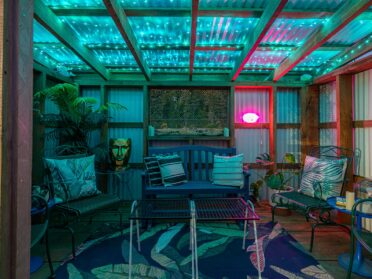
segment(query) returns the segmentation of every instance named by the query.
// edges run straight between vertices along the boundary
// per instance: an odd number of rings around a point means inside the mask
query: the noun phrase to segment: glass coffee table
[[[138,251],[140,251],[139,220],[162,220],[190,222],[190,247],[192,259],[192,278],[198,278],[197,234],[196,227],[197,222],[244,221],[242,249],[245,249],[245,245],[248,231],[248,221],[253,221],[253,226],[255,243],[257,243],[257,233],[256,222],[260,218],[255,212],[254,207],[252,203],[241,198],[201,198],[192,200],[188,199],[161,199],[134,201],[132,204],[130,219],[130,236],[129,259],[129,278],[131,278],[132,266],[132,256],[133,234],[134,220],[136,224],[137,239]],[[258,261],[258,277],[261,278],[260,265],[260,261]],[[256,244],[256,252],[257,258],[259,260],[258,247]]]

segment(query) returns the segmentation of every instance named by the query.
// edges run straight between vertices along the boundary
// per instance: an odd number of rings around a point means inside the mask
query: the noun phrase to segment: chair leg
[[[314,239],[315,229],[318,225],[318,223],[315,223],[310,226],[312,226],[311,237],[310,247],[309,251],[312,252]]]
[[[74,260],[76,256],[75,249],[75,238],[74,231],[71,227],[67,226],[64,228],[66,229],[70,232],[71,236],[71,240],[72,252],[73,258]]]
[[[51,274],[50,274],[49,278],[55,278],[54,268],[53,267],[51,259],[49,244],[48,231],[48,229],[47,228],[45,235],[45,239],[46,251],[48,262],[49,267],[50,271]]]
[[[274,224],[275,213],[276,205],[273,205],[271,210],[272,216],[272,221]]]

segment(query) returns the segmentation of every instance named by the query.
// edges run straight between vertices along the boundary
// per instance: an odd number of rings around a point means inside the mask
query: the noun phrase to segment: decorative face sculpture
[[[115,170],[119,170],[127,167],[130,156],[131,150],[131,139],[121,138],[113,138],[115,139],[110,139],[110,159],[111,157],[112,166]]]

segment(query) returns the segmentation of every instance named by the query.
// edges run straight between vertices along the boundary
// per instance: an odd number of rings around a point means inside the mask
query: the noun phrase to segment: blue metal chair
[[[372,255],[372,233],[363,229],[361,223],[362,217],[372,218],[372,198],[367,198],[358,200],[353,206],[352,210],[351,231],[351,237],[350,260],[348,270],[347,278],[350,279],[352,271],[359,270],[365,263],[362,258],[362,248],[365,248]]]

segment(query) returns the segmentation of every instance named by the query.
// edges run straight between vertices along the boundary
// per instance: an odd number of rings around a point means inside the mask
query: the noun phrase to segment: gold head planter
[[[128,167],[128,163],[130,158],[131,150],[131,139],[125,138],[112,138],[114,139],[110,139],[110,155],[112,166],[114,170],[120,170]]]

